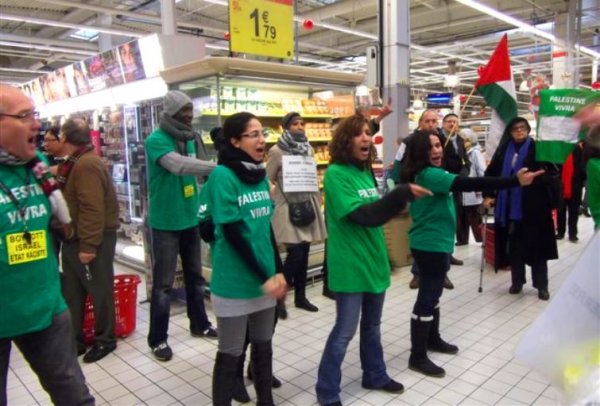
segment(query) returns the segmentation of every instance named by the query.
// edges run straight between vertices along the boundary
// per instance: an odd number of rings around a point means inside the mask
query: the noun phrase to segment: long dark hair
[[[354,137],[361,133],[365,125],[368,125],[368,119],[358,113],[342,120],[337,127],[334,132],[332,140],[329,145],[330,163],[335,163],[344,164],[353,163],[366,168],[370,168],[376,154],[375,149],[372,143],[369,157],[366,162],[358,162],[353,156],[353,146],[352,141]]]
[[[405,156],[401,172],[401,182],[414,182],[416,175],[428,166],[431,166],[429,154],[432,148],[430,136],[433,135],[437,137],[441,140],[437,131],[431,130],[416,130],[407,142]]]

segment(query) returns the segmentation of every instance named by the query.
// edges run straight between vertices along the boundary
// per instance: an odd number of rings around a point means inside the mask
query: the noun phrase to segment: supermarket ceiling
[[[517,29],[502,16],[508,16],[552,34],[557,34],[553,23],[559,16],[569,12],[569,0],[410,0],[411,49],[411,87],[417,91],[444,90],[444,78],[454,60],[456,75],[460,78],[459,91],[468,92],[476,76],[476,68],[486,63],[502,33],[508,30],[513,68],[517,85],[529,73],[550,75],[551,39]],[[160,0],[105,0],[95,1],[59,0],[0,0],[0,80],[21,83],[99,52],[99,31],[109,34],[113,46],[153,33],[161,33],[160,14]],[[364,73],[366,47],[377,44],[378,0],[297,0],[299,63],[303,65]],[[207,54],[223,56],[228,54],[228,42],[223,38],[228,30],[227,0],[180,0],[175,3],[179,34],[205,36],[208,47]],[[571,0],[580,17],[575,24],[579,44],[599,54],[600,0]],[[578,66],[581,82],[590,85],[593,58],[589,52],[579,51],[573,63]],[[500,17],[481,12],[468,2],[482,4],[501,13]],[[312,30],[304,30],[302,22],[309,18],[315,23]]]

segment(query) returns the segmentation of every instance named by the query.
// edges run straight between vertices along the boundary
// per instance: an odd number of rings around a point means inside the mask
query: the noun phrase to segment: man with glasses
[[[199,195],[197,176],[208,176],[215,167],[215,163],[207,161],[207,155],[200,137],[192,128],[193,112],[192,100],[185,94],[179,91],[168,91],[163,101],[164,109],[160,119],[159,126],[146,140],[145,145],[147,155],[149,202],[148,222],[151,229],[152,263],[152,281],[149,334],[148,343],[156,359],[166,362],[172,358],[172,351],[167,342],[171,294],[177,266],[177,256],[181,258],[186,293],[187,313],[190,323],[191,336],[217,338],[217,332],[207,317],[204,301],[204,287],[205,281],[202,275],[200,241],[198,225]]]
[[[58,161],[62,155],[62,145],[60,142],[60,126],[53,126],[48,128],[44,134],[43,142],[42,146],[48,158],[50,166],[58,165]]]
[[[36,149],[36,139],[40,126],[33,104],[21,90],[8,85],[0,84],[0,405],[7,404],[7,379],[12,342],[16,345],[38,377],[54,404],[61,405],[94,405],[94,399],[90,394],[75,354],[71,325],[71,317],[61,294],[57,259],[52,252],[49,229],[51,206],[38,181],[29,163],[37,158],[45,159]]]

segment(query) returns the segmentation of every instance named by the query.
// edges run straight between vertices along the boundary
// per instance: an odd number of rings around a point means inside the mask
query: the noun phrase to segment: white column
[[[176,26],[175,9],[175,0],[160,0],[161,8],[161,16],[162,34],[169,35],[175,35],[177,30]]]
[[[410,49],[410,10],[408,1],[384,0],[384,9],[379,11],[383,14],[383,87],[384,91],[382,96],[384,102],[391,96],[393,113],[382,122],[382,132],[384,137],[383,148],[383,161],[385,166],[392,162],[397,150],[396,138],[400,137],[405,138],[409,132],[409,123],[407,111],[409,107],[409,98],[410,94],[409,83]]]

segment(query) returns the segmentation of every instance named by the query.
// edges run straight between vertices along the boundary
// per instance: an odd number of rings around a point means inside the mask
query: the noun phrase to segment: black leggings
[[[447,253],[426,251],[411,249],[412,254],[419,270],[419,288],[416,302],[413,308],[413,314],[422,317],[431,317],[435,308],[438,307],[439,301],[443,291],[443,283],[447,273],[451,254]]]

